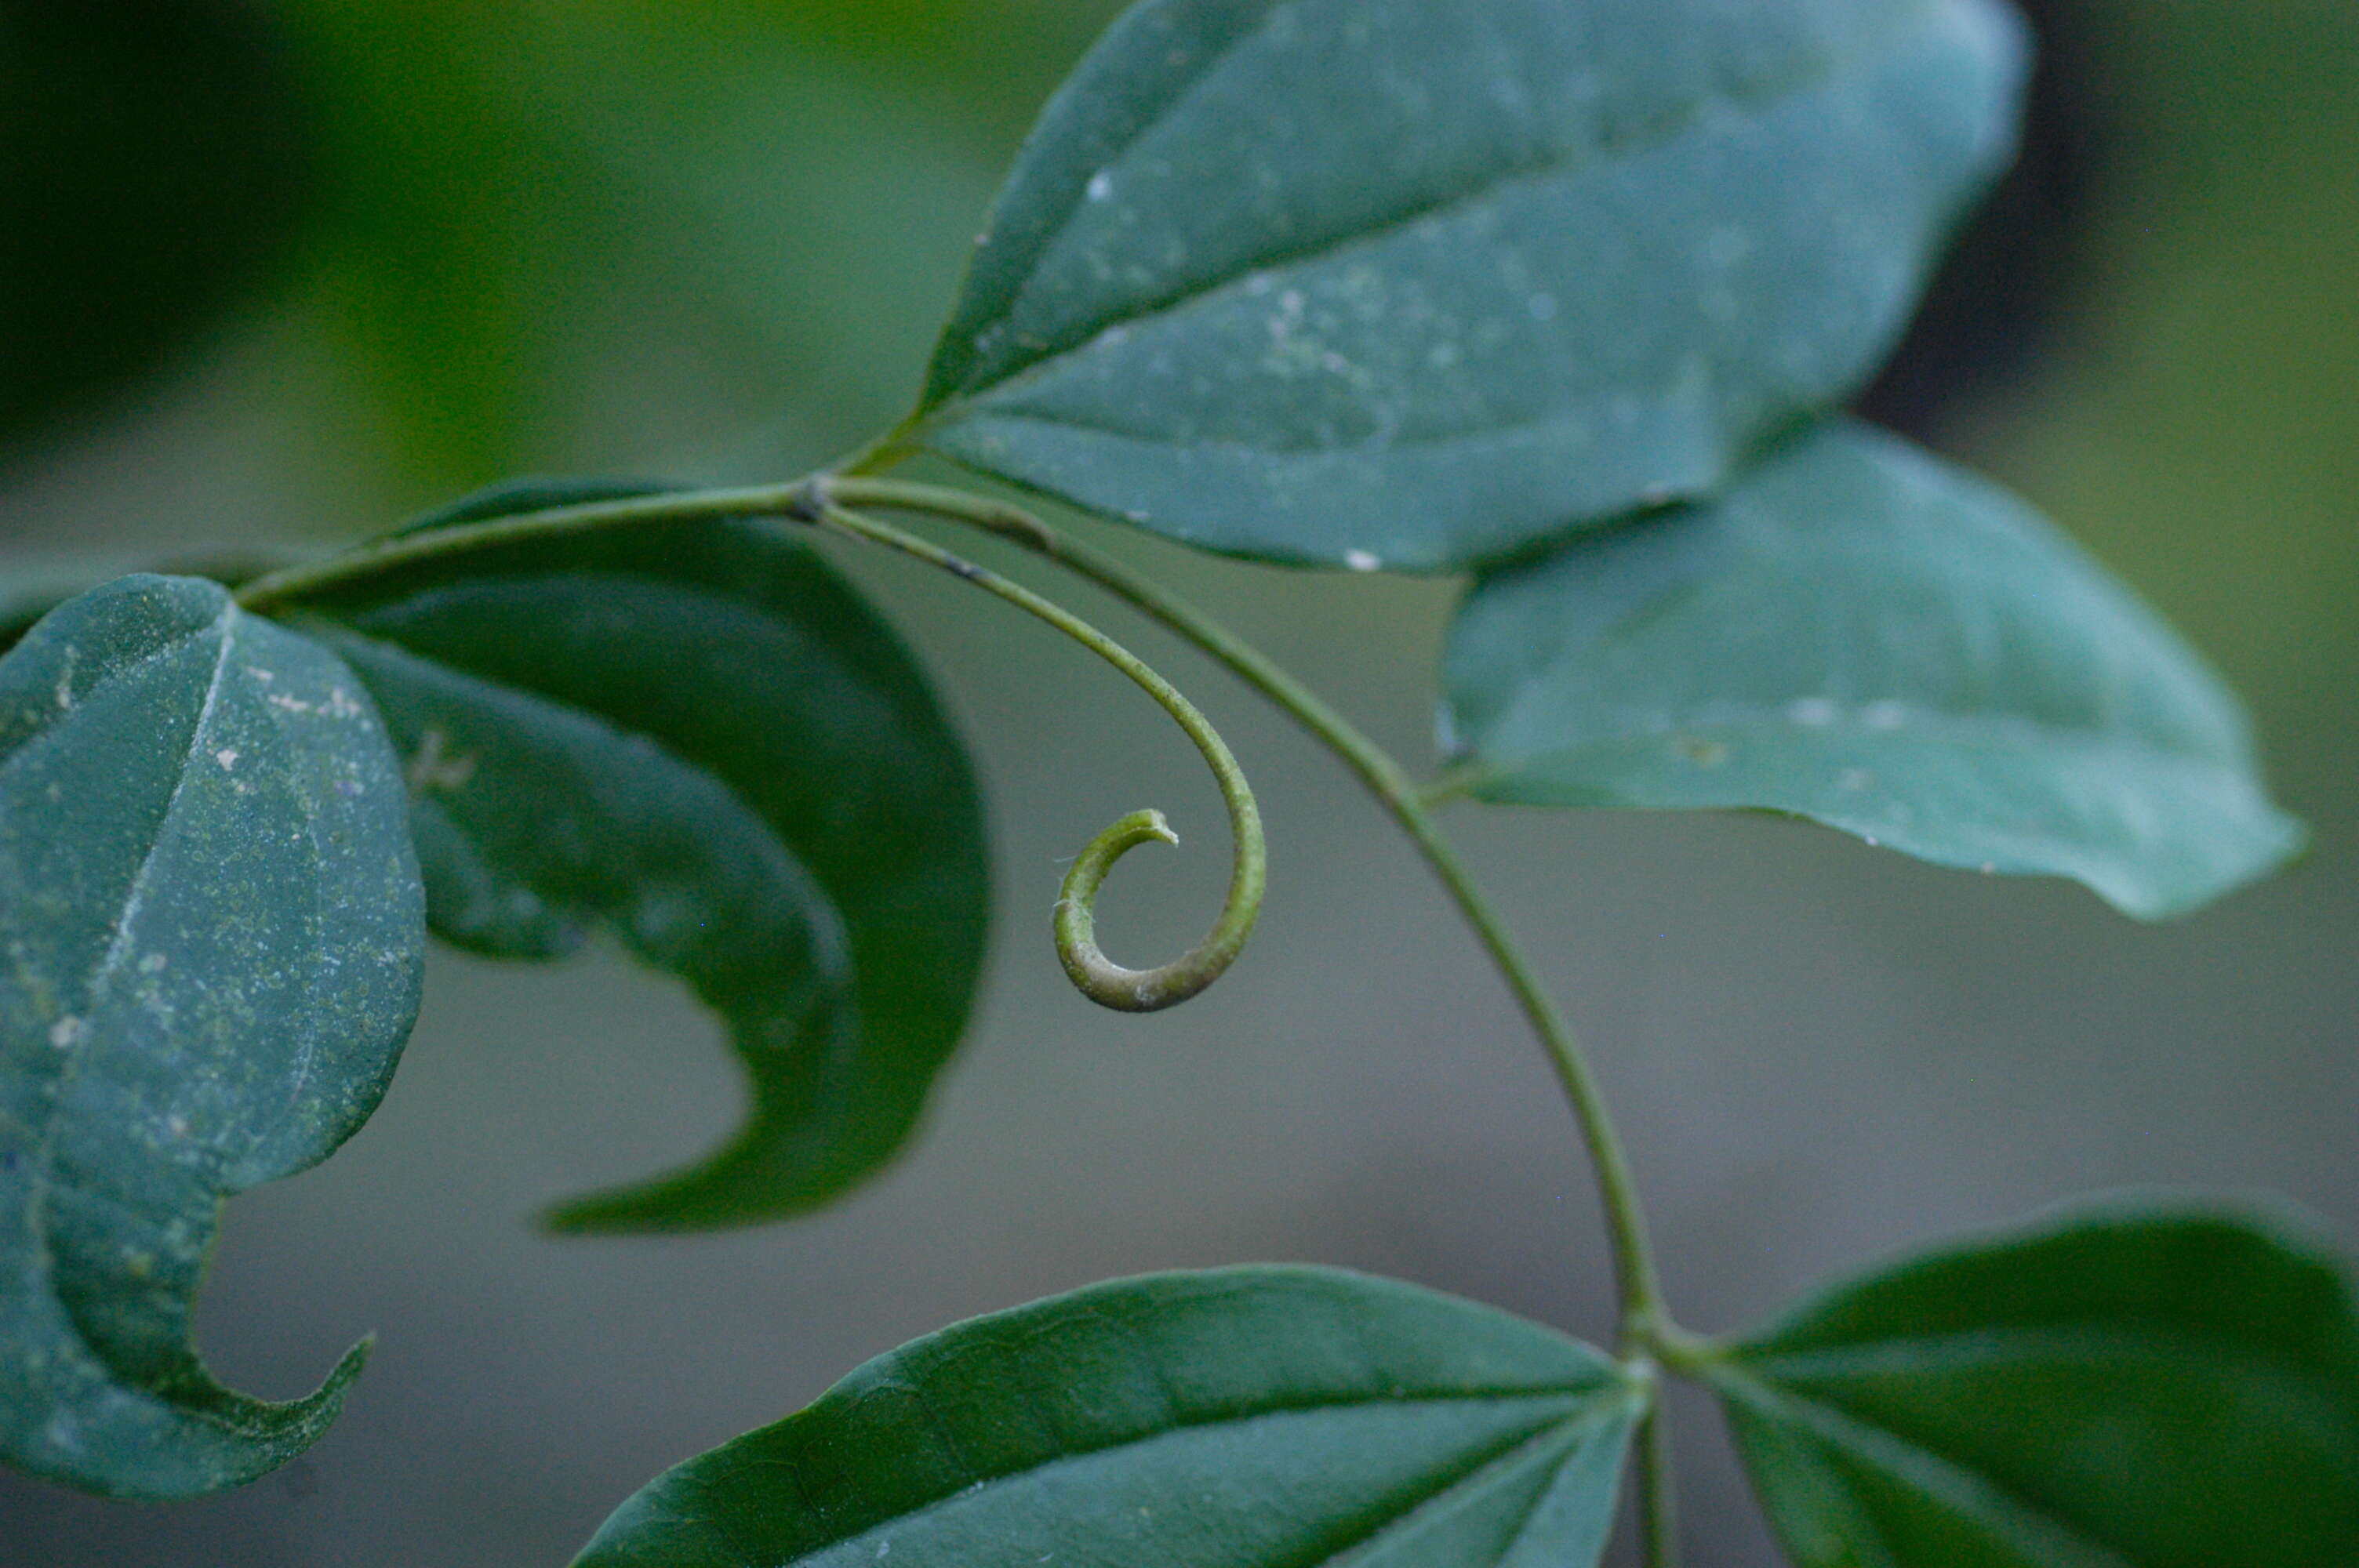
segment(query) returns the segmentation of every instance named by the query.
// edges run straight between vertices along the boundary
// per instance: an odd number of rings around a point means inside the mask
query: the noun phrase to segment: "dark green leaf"
[[[424,946],[422,896],[405,825],[398,765],[357,681],[323,648],[237,611],[218,585],[193,579],[133,576],[92,591],[47,617],[0,665],[0,1454],[31,1471],[113,1496],[183,1497],[245,1482],[303,1451],[332,1422],[364,1354],[356,1349],[312,1397],[269,1404],[225,1390],[208,1375],[189,1342],[193,1299],[223,1198],[317,1163],[375,1108],[416,1015]]]
[[[1861,427],[1841,424],[1804,439],[1756,469],[1724,501],[1584,539],[1481,580],[1461,611],[1447,655],[1445,730],[1484,799],[1534,804],[1642,807],[1757,807],[1799,814],[1943,865],[2075,877],[2130,914],[2154,918],[2195,907],[2269,870],[2299,848],[2301,830],[2267,800],[2239,706],[2203,665],[2147,608],[2028,509],[1989,485]]]
[[[622,1507],[576,1563],[582,1568],[1028,1568],[1042,1562],[1184,1568],[1301,1568],[1345,1561],[1398,1568],[1590,1568],[1609,1531],[1625,1452],[1647,1395],[1593,1349],[1496,1311],[1400,1283],[1313,1269],[1254,1268],[1120,1281],[952,1327],[868,1363],[801,1413],[675,1467]]]
[[[1430,571],[1494,557],[1637,505],[1710,492],[1762,436],[1845,396],[1889,350],[1946,227],[2008,155],[2023,50],[2011,14],[1991,0],[1147,0],[1120,21],[1050,106],[1000,199],[933,366],[912,440],[979,469],[1206,547],[1283,561]]]
[[[340,650],[375,693],[406,762],[433,929],[449,941],[497,957],[552,958],[600,925],[647,962],[679,977],[723,1017],[752,1084],[753,1115],[734,1139],[699,1166],[565,1208],[558,1223],[580,1228],[702,1227],[777,1217],[825,1202],[874,1171],[904,1142],[964,1023],[981,958],[988,897],[977,797],[964,756],[905,649],[810,550],[769,524],[698,522],[506,546],[399,571],[299,608],[305,627]],[[624,492],[539,483],[506,497],[517,507]]]
[[[2081,1214],[1930,1257],[1840,1288],[1709,1365],[1756,1486],[1788,1550],[1801,1568],[2344,1568],[2359,1560],[2359,1323],[2341,1265],[2308,1241],[2225,1213],[2119,1206]]]

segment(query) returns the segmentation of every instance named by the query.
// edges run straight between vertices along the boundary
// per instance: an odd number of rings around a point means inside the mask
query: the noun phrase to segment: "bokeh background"
[[[557,1241],[529,1224],[539,1205],[687,1156],[730,1123],[737,1089],[711,1028],[677,992],[608,956],[536,971],[437,956],[425,1020],[383,1113],[330,1165],[234,1206],[203,1310],[203,1346],[233,1383],[283,1396],[307,1388],[361,1330],[382,1338],[343,1422],[308,1459],[234,1496],[171,1509],[121,1508],[0,1475],[0,1563],[10,1568],[518,1568],[561,1563],[617,1500],[666,1464],[792,1410],[864,1357],[959,1317],[1130,1271],[1269,1258],[1390,1271],[1601,1335],[1609,1294],[1589,1188],[1547,1076],[1468,939],[1341,770],[1214,671],[1109,607],[1071,594],[1194,689],[1256,773],[1276,843],[1271,902],[1247,960],[1197,1004],[1147,1021],[1102,1014],[1064,989],[1044,929],[1060,860],[1122,809],[1167,806],[1192,844],[1125,864],[1104,912],[1114,950],[1145,959],[1195,935],[1220,892],[1219,806],[1182,741],[1119,680],[995,603],[890,560],[844,559],[920,646],[973,741],[991,790],[1001,909],[988,993],[918,1148],[884,1179],[809,1222],[715,1238]],[[2141,928],[2069,886],[1963,878],[1777,821],[1461,810],[1460,831],[1595,1047],[1634,1146],[1683,1318],[1717,1331],[1910,1240],[2005,1219],[2086,1189],[2168,1183],[2284,1194],[2359,1241],[2359,12],[2343,0],[2054,0],[2032,148],[1872,408],[2032,495],[2169,612],[2248,695],[2282,795],[2318,833],[2306,864],[2186,923]],[[1038,104],[1114,10],[1109,0],[0,0],[0,564],[10,577],[53,569],[60,553],[353,537],[474,484],[527,470],[784,478],[859,442],[905,405],[991,189]],[[1455,586],[1256,569],[1081,525],[1221,611],[1411,758],[1430,758],[1432,669]],[[1745,1568],[1777,1562],[1708,1409],[1680,1407],[1692,1563]]]

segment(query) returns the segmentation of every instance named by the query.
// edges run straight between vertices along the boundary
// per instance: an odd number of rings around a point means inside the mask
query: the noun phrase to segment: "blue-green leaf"
[[[2359,1560],[2359,1321],[2341,1261],[2283,1227],[2214,1210],[2114,1206],[1943,1251],[1843,1286],[1708,1364],[1761,1497],[1799,1568],[2343,1568]]]
[[[698,1228],[779,1217],[824,1203],[871,1173],[904,1143],[963,1024],[977,980],[989,898],[978,799],[964,754],[906,649],[812,551],[772,524],[747,521],[646,525],[492,548],[393,571],[289,608],[299,623],[341,652],[375,695],[406,763],[433,930],[458,945],[503,957],[555,958],[601,927],[720,1013],[751,1083],[753,1114],[734,1138],[697,1166],[565,1207],[556,1220],[572,1228]],[[464,503],[420,527],[641,492],[646,485],[537,481]]]
[[[1119,1281],[955,1326],[869,1362],[802,1412],[674,1468],[622,1506],[576,1563],[589,1568],[1030,1568],[1040,1562],[1185,1568],[1296,1568],[1346,1562],[1394,1568],[1593,1568],[1608,1537],[1627,1442],[1647,1396],[1595,1350],[1494,1310],[1396,1282],[1311,1269],[1253,1268]]]
[[[0,1457],[36,1473],[116,1497],[184,1497],[246,1482],[302,1452],[333,1419],[364,1354],[354,1350],[316,1394],[290,1404],[266,1403],[226,1390],[208,1375],[189,1341],[193,1302],[223,1198],[323,1160],[370,1115],[416,1017],[426,933],[397,763],[360,684],[326,649],[239,611],[214,583],[144,575],[104,585],[50,613],[0,664]]]
[[[1585,539],[1481,579],[1462,607],[1447,652],[1444,730],[1472,792],[1496,802],[1629,807],[1764,808],[1800,815],[1945,866],[2075,877],[2128,913],[2153,918],[2191,909],[2267,872],[2299,849],[2302,832],[2267,799],[2239,705],[2196,655],[2147,608],[2029,509],[1988,484],[1859,426],[1837,425],[1802,439],[1756,470],[1723,500]]]
[[[1047,110],[989,221],[908,438],[980,470],[1209,548],[1281,561],[1433,571],[1493,558],[1632,507],[1710,492],[1764,435],[1844,398],[1889,351],[1950,223],[2009,155],[2024,50],[2012,14],[1989,0],[1146,0],[1121,19]]]

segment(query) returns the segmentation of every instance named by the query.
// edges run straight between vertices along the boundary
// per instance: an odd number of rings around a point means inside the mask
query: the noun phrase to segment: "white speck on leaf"
[[[214,759],[224,772],[233,771],[241,754],[237,750],[231,748],[224,748],[214,752]]]
[[[1109,199],[1113,192],[1113,180],[1109,171],[1101,169],[1093,176],[1087,184],[1086,192],[1088,199],[1093,201],[1103,201]]]
[[[87,1032],[83,1019],[74,1015],[63,1015],[55,1021],[49,1033],[49,1044],[55,1048],[61,1050],[71,1049],[82,1041]]]
[[[1796,699],[1788,705],[1787,716],[1795,723],[1808,727],[1821,728],[1832,724],[1840,715],[1835,702],[1824,697],[1808,697]]]
[[[1354,549],[1346,551],[1343,562],[1349,569],[1357,572],[1372,572],[1381,569],[1383,563],[1380,557],[1365,551]]]

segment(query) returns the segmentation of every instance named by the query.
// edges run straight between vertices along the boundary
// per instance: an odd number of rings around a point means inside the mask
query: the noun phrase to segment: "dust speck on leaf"
[[[1822,728],[1832,724],[1840,715],[1837,706],[1832,699],[1821,697],[1807,697],[1796,699],[1788,705],[1787,716],[1792,722],[1810,728]]]

